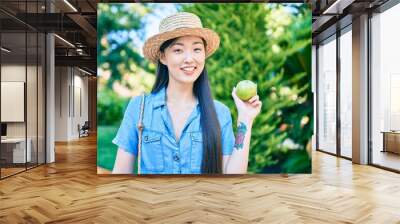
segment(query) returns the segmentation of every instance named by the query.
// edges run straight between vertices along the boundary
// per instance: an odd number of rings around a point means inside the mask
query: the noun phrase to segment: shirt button
[[[174,161],[179,162],[180,159],[178,155],[174,155],[173,157]]]

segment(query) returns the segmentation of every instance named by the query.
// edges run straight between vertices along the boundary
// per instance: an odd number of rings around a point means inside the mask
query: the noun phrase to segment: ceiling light
[[[75,48],[75,45],[74,45],[65,39],[60,36],[56,34],[53,35],[68,45],[74,48]]]
[[[335,9],[340,1],[341,0],[337,0],[325,10],[324,11],[322,14],[328,14],[329,12],[329,14],[333,12],[331,12],[333,8],[334,9]]]
[[[79,55],[83,55],[83,49],[79,48],[77,48],[76,51]]]
[[[69,2],[67,1],[69,0],[64,0],[64,1],[73,11],[78,12],[78,10]]]
[[[346,8],[354,2],[356,0],[337,0],[332,4],[322,13],[323,15],[334,14],[339,15],[337,14],[342,14],[344,9]]]
[[[12,51],[6,48],[2,47],[0,48],[2,52],[3,51],[7,53],[10,53]]]
[[[91,76],[92,74],[87,71],[82,69],[78,67],[78,71],[79,70],[82,72]]]

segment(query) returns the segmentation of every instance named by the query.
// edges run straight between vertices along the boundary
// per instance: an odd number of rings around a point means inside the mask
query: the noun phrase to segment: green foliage
[[[141,31],[144,25],[141,21],[142,17],[150,11],[145,5],[139,4],[98,4],[97,30],[98,34],[98,55],[97,59],[99,68],[106,70],[110,70],[112,75],[107,83],[109,88],[111,88],[114,81],[121,80],[124,73],[134,73],[136,72],[135,68],[140,67],[146,70],[152,71],[155,70],[149,67],[149,62],[141,56],[135,46],[133,36],[136,35],[139,37],[144,35]]]
[[[308,153],[304,150],[292,150],[287,154],[285,159],[284,160],[285,162],[283,163],[281,172],[288,173],[311,173],[311,159]]]
[[[98,90],[98,116],[100,125],[118,125],[122,118],[125,105],[131,96],[136,95],[143,91],[149,90],[154,82],[154,66],[141,56],[135,44],[135,37],[143,39],[143,29],[145,24],[142,20],[145,15],[152,11],[145,4],[99,4],[98,5],[97,31],[98,33],[98,57],[97,57],[99,73]]]
[[[204,26],[213,29],[220,35],[221,43],[219,50],[208,60],[207,67],[214,96],[219,100],[230,107],[235,121],[237,116],[235,107],[231,95],[231,90],[240,80],[248,79],[258,83],[258,93],[263,103],[262,111],[253,124],[251,148],[249,160],[249,172],[257,173],[268,172],[268,168],[280,164],[287,164],[278,171],[281,172],[308,172],[310,167],[310,160],[305,148],[312,135],[312,123],[301,124],[300,121],[310,120],[312,116],[312,99],[310,82],[311,78],[311,12],[305,5],[291,7],[298,12],[291,15],[283,5],[277,4],[182,4],[182,10],[199,14]],[[304,157],[298,158],[289,156],[289,149],[298,149]],[[299,169],[293,168],[300,163],[305,163]]]
[[[99,125],[98,130],[98,135],[97,139],[98,139],[97,145],[98,149],[97,154],[97,165],[103,168],[110,170],[113,168],[115,160],[117,150],[117,146],[112,143],[112,140],[115,136],[116,131],[117,133],[118,127],[119,126],[107,126]]]
[[[129,99],[123,98],[121,97],[115,92],[111,89],[105,88],[98,92],[97,108],[97,112],[98,120],[99,125],[119,125],[122,119],[125,108],[127,106]]]

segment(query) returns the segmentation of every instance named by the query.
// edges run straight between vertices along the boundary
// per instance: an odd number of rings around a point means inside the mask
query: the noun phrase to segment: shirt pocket
[[[157,132],[146,130],[148,131],[143,131],[142,141],[141,160],[141,169],[144,171],[161,172],[163,171],[165,166],[164,163],[163,149],[162,140],[162,134]]]
[[[190,158],[191,169],[192,173],[196,173],[200,174],[201,172],[201,167],[203,155],[203,143],[202,132],[193,132],[190,134],[191,140],[191,160]]]

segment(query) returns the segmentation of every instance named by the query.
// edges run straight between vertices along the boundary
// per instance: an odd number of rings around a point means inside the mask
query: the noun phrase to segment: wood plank
[[[121,175],[97,175],[96,156],[96,137],[87,137],[73,142],[56,144],[56,163],[42,166],[0,181],[0,223],[60,223],[78,223],[82,222],[101,223],[309,223],[400,223],[400,182],[400,175],[373,167],[353,164],[349,161],[338,158],[319,152],[313,152],[313,173],[309,175],[240,175],[220,177],[169,176],[165,177],[140,177]]]

